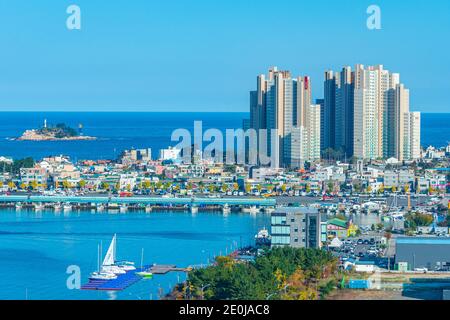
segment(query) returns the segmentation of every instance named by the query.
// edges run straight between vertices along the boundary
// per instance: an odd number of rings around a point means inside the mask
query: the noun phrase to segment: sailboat
[[[100,265],[100,261],[101,251],[100,246],[99,244],[98,251],[97,259],[98,261],[98,271],[96,272],[91,273],[90,277],[88,278],[91,280],[112,280],[117,278],[117,277],[114,273],[106,272],[102,271]]]
[[[141,256],[141,268],[140,268],[142,271],[135,273],[138,275],[142,277],[147,279],[152,278],[153,275],[152,272],[148,271],[149,270],[144,270],[143,265],[144,249],[142,249]]]
[[[127,271],[117,265],[115,260],[116,258],[116,235],[115,233],[109,247],[102,264],[101,270],[108,273],[121,274],[125,274],[126,272]]]

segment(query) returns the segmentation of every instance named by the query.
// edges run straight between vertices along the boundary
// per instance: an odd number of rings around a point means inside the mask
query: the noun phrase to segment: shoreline
[[[44,129],[30,129],[23,132],[21,136],[13,139],[15,141],[82,141],[98,140],[96,137],[86,136],[80,133],[76,134],[74,129],[70,129],[73,131],[69,131],[64,125],[60,128],[47,129],[46,122],[44,125]]]
[[[53,138],[55,137],[33,137],[35,138],[29,137],[22,137],[24,136],[16,138],[11,138],[10,141],[33,141],[37,142],[42,141],[95,141],[99,139],[96,137],[87,136],[77,137]]]

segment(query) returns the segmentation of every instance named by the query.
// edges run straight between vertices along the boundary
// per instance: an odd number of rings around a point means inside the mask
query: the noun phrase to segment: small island
[[[35,129],[27,130],[19,137],[14,140],[21,141],[62,141],[85,140],[96,140],[96,137],[87,136],[83,135],[82,130],[82,126],[80,123],[78,130],[72,128],[63,123],[58,124],[54,126],[48,126],[45,119],[43,127],[39,129]]]

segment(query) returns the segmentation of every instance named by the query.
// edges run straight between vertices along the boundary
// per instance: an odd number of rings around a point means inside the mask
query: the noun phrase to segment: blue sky
[[[138,0],[128,1],[66,0],[0,0],[0,110],[159,111],[248,111],[248,91],[255,87],[256,76],[272,65],[291,70],[296,75],[308,75],[312,77],[314,98],[322,97],[323,72],[328,69],[338,70],[344,65],[367,64],[384,64],[387,69],[401,73],[401,79],[411,91],[411,108],[425,112],[450,112],[450,41],[450,1],[420,1],[308,0],[250,0],[182,0],[160,1]],[[66,8],[71,4],[79,4],[82,14],[82,31],[69,31],[66,27]],[[366,8],[372,4],[380,5],[382,12],[382,30],[371,31],[366,28]]]

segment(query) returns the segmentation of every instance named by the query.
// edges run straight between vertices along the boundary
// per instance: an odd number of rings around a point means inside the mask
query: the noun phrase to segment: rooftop
[[[330,220],[326,223],[333,225],[336,225],[343,228],[347,228],[347,222],[345,220],[337,219],[339,218],[335,218]]]
[[[436,245],[443,244],[450,245],[450,238],[434,237],[401,237],[396,239],[396,244],[421,244],[421,245],[425,244],[432,245]]]
[[[279,208],[272,214],[294,214],[299,213],[308,214],[317,214],[318,212],[318,210],[314,208],[308,207],[287,207],[285,208]]]

